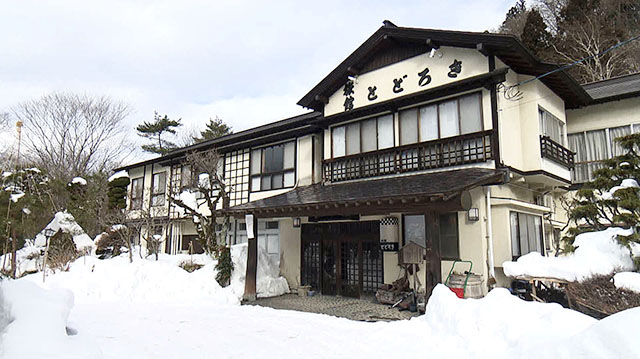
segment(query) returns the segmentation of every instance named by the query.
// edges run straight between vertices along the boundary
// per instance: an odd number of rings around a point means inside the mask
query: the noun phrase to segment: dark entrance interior
[[[301,277],[303,285],[308,285],[326,295],[339,295],[353,297],[359,297],[363,294],[375,294],[376,290],[383,284],[383,260],[379,242],[379,221],[362,221],[356,222],[309,224],[302,224],[302,234]]]

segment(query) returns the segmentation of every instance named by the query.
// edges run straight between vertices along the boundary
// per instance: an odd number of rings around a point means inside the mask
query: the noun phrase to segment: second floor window
[[[165,204],[166,180],[166,172],[159,173],[153,174],[152,181],[152,187],[151,206],[161,206]]]
[[[143,177],[138,178],[134,178],[131,183],[131,209],[135,210],[138,209],[142,209],[143,199]]]
[[[565,146],[564,137],[564,123],[547,111],[541,108],[539,108],[538,112],[539,118],[541,135],[549,137],[553,141],[561,145]]]
[[[261,191],[279,189],[291,187],[295,184],[295,141],[291,141],[283,144],[252,150],[250,158],[251,166],[250,170],[251,174],[251,191]]]

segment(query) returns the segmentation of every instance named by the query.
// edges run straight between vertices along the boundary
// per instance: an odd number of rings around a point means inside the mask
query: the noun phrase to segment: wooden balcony
[[[542,158],[546,158],[570,169],[573,168],[575,163],[574,160],[575,153],[559,144],[547,136],[540,136],[540,146],[541,154]]]
[[[351,155],[323,161],[325,181],[335,182],[373,177],[385,175],[403,173],[468,164],[485,162],[493,159],[492,131],[488,130],[464,135],[407,145],[386,149]]]

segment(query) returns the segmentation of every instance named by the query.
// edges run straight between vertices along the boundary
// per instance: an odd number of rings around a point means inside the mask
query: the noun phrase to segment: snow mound
[[[621,272],[615,274],[613,278],[614,284],[617,288],[621,288],[630,290],[635,291],[640,293],[640,273],[634,272]]]
[[[634,266],[630,250],[618,242],[616,238],[619,235],[629,235],[633,233],[633,229],[625,229],[614,227],[602,231],[583,233],[576,237],[574,244],[577,248],[572,254],[562,257],[543,257],[537,252],[532,252],[519,258],[515,261],[503,262],[504,274],[511,277],[525,277],[552,278],[569,281],[579,281],[595,275],[604,275],[616,272],[633,270]]]
[[[48,277],[44,285],[50,288],[68,288],[72,290],[78,302],[89,303],[98,301],[107,302],[123,301],[137,303],[170,303],[184,305],[202,301],[213,304],[238,304],[238,298],[222,288],[215,279],[214,263],[210,262],[202,268],[191,273],[184,270],[178,266],[178,258],[157,261],[150,259],[135,258],[134,263],[129,262],[127,254],[122,256],[105,260],[101,260],[90,256],[76,260],[71,266],[69,271],[56,273]],[[38,282],[43,278],[32,275],[24,278]]]
[[[3,312],[8,315],[8,324],[1,338],[4,357],[9,358],[43,358],[64,354],[65,358],[95,358],[103,356],[94,346],[84,340],[75,340],[68,336],[66,328],[69,315],[74,303],[73,295],[70,291],[62,289],[52,290],[45,290],[33,283],[22,280],[6,281],[0,283],[0,290],[4,297],[4,302]]]
[[[258,255],[256,281],[256,285],[257,297],[269,297],[278,296],[289,292],[289,287],[285,278],[279,275],[279,267],[268,255],[262,247],[258,246]],[[231,255],[234,266],[230,287],[241,299],[244,292],[246,273],[248,248],[248,244],[244,243],[235,245],[231,247]]]
[[[493,289],[483,299],[460,299],[446,286],[439,284],[435,288],[426,308],[426,314],[417,320],[426,320],[431,336],[436,336],[435,341],[448,348],[450,357],[479,357],[478,348],[486,348],[490,342],[491,358],[506,358],[511,357],[508,353],[524,345],[548,342],[551,338],[561,340],[576,334],[594,324],[596,320],[578,312],[563,308],[559,305],[524,301],[510,294],[509,290],[502,288]]]
[[[35,246],[28,240],[24,247],[16,251],[16,262],[17,266],[16,271],[16,276],[20,277],[26,273],[31,273],[39,271],[42,267],[41,252],[41,248]],[[0,256],[0,265],[3,265],[6,270],[9,270],[11,266],[11,254],[7,254]]]
[[[74,217],[69,212],[57,212],[54,217],[54,218],[40,233],[36,235],[35,241],[35,245],[39,247],[46,247],[46,238],[44,234],[44,230],[49,229],[53,230],[56,234],[59,231],[72,235],[75,245],[78,250],[92,249],[94,247],[94,243],[88,235],[84,231],[80,225],[76,222]]]

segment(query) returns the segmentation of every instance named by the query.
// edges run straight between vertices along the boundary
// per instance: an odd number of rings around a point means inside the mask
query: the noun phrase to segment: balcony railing
[[[547,136],[540,136],[540,144],[541,156],[564,166],[570,169],[574,167],[574,159],[575,153],[559,144]]]
[[[488,130],[449,138],[441,139],[386,149],[351,155],[323,161],[324,169],[324,177],[326,181],[335,182],[423,170],[483,162],[493,159],[492,131]]]

